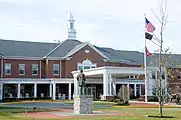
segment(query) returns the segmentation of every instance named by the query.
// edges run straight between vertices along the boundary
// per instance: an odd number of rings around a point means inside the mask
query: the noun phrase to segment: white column
[[[111,74],[109,74],[109,95],[112,96],[112,81]]]
[[[142,84],[139,85],[139,89],[140,97],[142,92],[141,90],[141,86]]]
[[[3,98],[3,84],[4,83],[0,82],[0,102]]]
[[[49,96],[50,97],[52,97],[52,83],[50,83],[49,88],[49,93],[50,91]]]
[[[18,91],[17,96],[18,100],[20,97],[20,93],[21,87],[20,88],[21,84],[19,82],[18,84]]]
[[[116,95],[116,79],[113,79],[113,95]]]
[[[37,98],[37,83],[34,83],[34,98]]]
[[[167,78],[167,71],[165,67],[165,87],[164,85],[165,89],[166,94],[168,91]]]
[[[158,85],[157,87],[158,83],[157,85],[158,77],[158,69],[156,67],[155,72],[155,78],[154,85],[156,86],[154,86],[157,90]],[[158,94],[156,90],[156,96]]]
[[[130,90],[129,92],[130,88],[130,84],[128,82],[127,86],[127,90],[128,92],[127,96],[128,94],[127,98],[130,99]]]
[[[52,99],[55,100],[56,100],[56,83],[53,83],[53,94]]]
[[[77,75],[73,75],[74,77],[74,95],[78,95],[78,87],[77,78],[76,80]]]
[[[69,100],[71,100],[71,83],[69,83]]]
[[[107,71],[104,71],[103,74],[103,96],[108,96],[108,75]]]
[[[134,96],[136,97],[137,96],[136,89],[137,84],[134,84]]]

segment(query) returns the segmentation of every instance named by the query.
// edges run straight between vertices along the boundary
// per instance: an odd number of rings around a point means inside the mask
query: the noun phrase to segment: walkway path
[[[79,117],[78,118],[82,117],[86,117],[91,116],[89,117],[101,116],[105,116],[103,117],[108,116],[145,116],[143,115],[133,114],[129,113],[113,112],[108,112],[98,111],[94,111],[93,114],[88,114],[78,115],[74,114],[72,110],[67,110],[69,111],[65,110],[67,111],[52,112],[46,112],[30,113],[25,113],[25,115],[30,117],[38,119],[39,118],[43,119],[44,118],[73,118],[77,117],[75,118]]]

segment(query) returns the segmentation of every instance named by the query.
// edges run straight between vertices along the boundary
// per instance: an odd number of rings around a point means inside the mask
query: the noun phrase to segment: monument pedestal
[[[92,114],[93,112],[93,105],[92,101],[93,99],[93,95],[75,95],[73,96],[74,100],[74,113],[77,114]]]

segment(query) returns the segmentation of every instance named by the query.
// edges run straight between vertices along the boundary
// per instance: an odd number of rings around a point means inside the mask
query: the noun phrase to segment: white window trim
[[[38,69],[39,71],[38,66],[38,64],[32,64],[32,74],[33,76],[37,76],[38,74]],[[37,69],[37,74],[33,74],[33,67],[36,66],[37,67],[36,71]]]
[[[79,66],[80,68],[81,66],[84,71],[84,67],[88,67],[92,68],[95,67],[96,69],[97,65],[98,64],[93,63],[95,64],[85,65],[87,64],[78,63],[77,66],[77,70],[79,70]]]
[[[11,71],[12,67],[11,69],[11,64],[7,63],[5,63],[4,68],[4,74],[7,75],[11,75],[12,69]],[[10,67],[10,73],[8,74],[6,74],[6,65],[9,65]]]
[[[19,75],[25,75],[25,64],[19,64]],[[24,74],[20,74],[20,67],[21,65],[24,66]]]
[[[53,75],[56,76],[60,75],[60,65],[59,64],[53,64]],[[55,75],[54,70],[58,70],[58,74],[56,74]],[[54,69],[54,66],[57,65],[58,65],[58,69]]]

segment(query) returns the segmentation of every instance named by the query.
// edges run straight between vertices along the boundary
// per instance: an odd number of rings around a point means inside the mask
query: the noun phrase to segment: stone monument
[[[92,104],[93,96],[94,95],[88,95],[85,81],[86,81],[86,78],[84,74],[83,75],[83,70],[80,70],[80,73],[78,74],[76,79],[78,84],[74,84],[74,87],[77,88],[77,87],[79,88],[75,90],[79,90],[73,93],[77,93],[78,94],[74,94],[73,99],[74,97],[74,113],[77,114],[92,114],[93,112]]]

